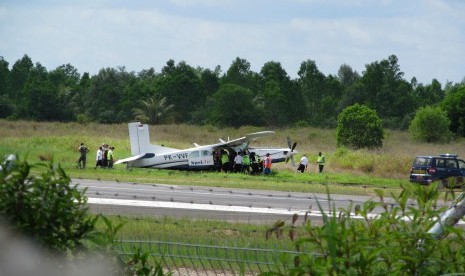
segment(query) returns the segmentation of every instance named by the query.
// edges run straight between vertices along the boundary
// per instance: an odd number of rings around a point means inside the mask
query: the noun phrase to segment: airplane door
[[[188,156],[189,164],[189,169],[198,170],[212,168],[214,164],[214,162],[213,155],[211,150],[199,150],[197,151],[193,151],[189,153],[189,158]]]

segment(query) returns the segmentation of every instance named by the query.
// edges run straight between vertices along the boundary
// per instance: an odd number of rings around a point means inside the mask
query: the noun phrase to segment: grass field
[[[416,155],[430,155],[449,152],[465,156],[464,140],[460,139],[448,144],[429,144],[412,142],[406,132],[394,131],[387,131],[383,148],[376,150],[352,150],[336,148],[336,131],[332,129],[300,128],[277,129],[274,137],[267,137],[257,141],[256,146],[286,146],[286,136],[298,143],[296,161],[300,159],[301,154],[306,153],[311,162],[310,168],[305,174],[301,174],[288,164],[273,164],[274,175],[268,177],[208,172],[194,172],[142,169],[127,170],[124,166],[116,166],[114,170],[94,169],[96,149],[104,142],[116,148],[114,153],[117,159],[131,156],[127,124],[112,125],[67,123],[46,123],[0,120],[0,157],[14,152],[30,163],[41,162],[52,159],[60,164],[72,178],[98,179],[146,183],[158,183],[182,185],[199,185],[215,187],[230,187],[301,192],[312,192],[367,195],[374,195],[374,189],[387,189],[391,192],[399,191],[401,183],[407,185],[411,163]],[[113,223],[126,222],[118,236],[123,239],[146,240],[162,240],[201,244],[207,244],[246,247],[289,249],[292,245],[288,239],[264,239],[267,226],[238,224],[219,221],[197,220],[165,218],[160,219],[112,217]],[[220,129],[209,126],[175,125],[150,126],[151,142],[177,148],[191,147],[194,142],[198,144],[215,144],[219,138],[226,140],[241,137],[245,134],[270,129],[250,127]],[[79,155],[77,148],[82,141],[92,150],[88,157],[88,168],[80,170],[75,166]],[[326,155],[327,162],[324,173],[317,174],[316,157],[320,150]]]
[[[336,131],[332,129],[300,128],[290,128],[286,129],[271,129],[277,132],[273,137],[266,137],[255,142],[255,146],[286,146],[286,136],[298,143],[297,148],[299,154],[296,161],[300,160],[300,154],[307,154],[311,163],[309,171],[303,177],[299,176],[289,164],[275,164],[274,169],[280,173],[290,173],[284,177],[294,181],[358,183],[372,182],[389,182],[407,179],[413,158],[417,155],[429,155],[443,153],[453,153],[465,156],[464,140],[460,139],[448,144],[413,143],[406,132],[386,130],[384,145],[380,150],[358,150],[336,149]],[[12,121],[0,120],[0,154],[16,153],[30,162],[34,162],[52,158],[60,163],[69,173],[73,177],[100,178],[114,176],[118,178],[125,179],[126,170],[121,170],[124,166],[119,167],[110,173],[104,173],[88,170],[81,171],[76,169],[76,162],[79,156],[77,149],[80,143],[84,142],[91,150],[88,157],[89,168],[95,164],[95,152],[101,143],[108,143],[116,148],[115,153],[116,159],[130,156],[129,138],[127,124],[106,125],[90,123],[85,125],[76,123],[45,123],[22,121]],[[193,143],[202,144],[216,143],[220,137],[224,140],[241,137],[245,134],[269,129],[245,126],[237,129],[228,128],[220,129],[209,126],[177,125],[158,125],[150,127],[151,142],[177,148],[185,148],[192,147]],[[323,176],[317,174],[316,157],[320,150],[326,155],[327,162]],[[144,178],[144,173],[140,173],[140,177]],[[358,177],[363,181],[357,181]]]

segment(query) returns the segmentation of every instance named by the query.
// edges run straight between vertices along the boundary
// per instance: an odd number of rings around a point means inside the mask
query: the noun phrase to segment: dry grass
[[[465,157],[464,139],[459,139],[447,144],[436,144],[418,143],[411,141],[407,132],[395,131],[386,131],[383,148],[376,150],[336,150],[336,131],[332,129],[300,128],[290,128],[286,129],[272,129],[277,132],[273,137],[260,139],[253,143],[254,146],[287,146],[286,137],[290,137],[292,141],[298,143],[297,149],[299,153],[296,162],[304,152],[312,163],[311,170],[316,170],[316,157],[319,151],[325,153],[327,160],[325,171],[333,173],[347,173],[392,178],[404,178],[408,175],[413,158],[417,155],[432,155],[442,153],[455,153]],[[116,155],[121,158],[129,155],[130,150],[127,124],[106,125],[91,123],[85,125],[76,123],[60,123],[56,122],[46,123],[23,121],[12,121],[0,120],[0,153],[17,152],[21,154],[33,154],[33,158],[49,158],[53,155],[62,162],[74,162],[77,157],[76,149],[81,142],[86,143],[91,149],[95,149],[104,142],[117,146]],[[183,148],[192,147],[193,143],[204,144],[216,143],[219,138],[225,140],[238,138],[248,133],[271,129],[245,126],[237,129],[231,128],[220,129],[210,126],[176,125],[158,125],[150,127],[151,142],[177,148]]]

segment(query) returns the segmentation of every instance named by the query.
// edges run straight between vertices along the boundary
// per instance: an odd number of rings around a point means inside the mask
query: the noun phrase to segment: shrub
[[[338,115],[337,132],[337,146],[348,146],[356,149],[365,148],[378,148],[382,147],[384,135],[382,127],[382,121],[377,115],[375,111],[363,105],[356,104],[346,108]]]
[[[434,142],[446,142],[450,140],[451,136],[449,129],[451,122],[446,113],[439,107],[435,107],[427,106],[419,109],[416,114],[409,127],[409,132],[413,140],[431,143]]]
[[[9,165],[2,166],[0,181],[0,216],[13,228],[32,238],[40,245],[53,251],[63,252],[69,250],[74,250],[83,246],[83,241],[93,234],[95,219],[87,215],[85,191],[80,191],[75,187],[70,185],[70,179],[60,167],[56,168],[50,165],[47,171],[38,177],[29,174],[34,167],[25,162],[10,162]]]
[[[335,206],[328,214],[319,205],[324,225],[314,224],[309,220],[304,221],[305,233],[297,236],[298,216],[294,215],[292,225],[286,226],[281,220],[266,232],[267,238],[274,234],[280,237],[285,237],[284,232],[289,231],[288,236],[292,239],[299,254],[292,258],[282,258],[284,264],[266,275],[431,275],[460,274],[465,271],[463,254],[465,254],[465,233],[463,229],[443,225],[445,230],[444,234],[452,234],[446,237],[434,232],[430,233],[431,227],[445,208],[437,208],[439,192],[436,185],[424,186],[417,186],[407,185],[402,193],[394,198],[394,202],[387,202],[382,191],[378,191],[379,202],[368,201],[361,205],[353,206],[337,211]],[[382,211],[376,218],[371,217],[371,213],[380,207]],[[414,200],[418,204],[414,206],[410,205]],[[410,217],[410,222],[404,219]]]
[[[91,121],[89,117],[85,114],[78,114],[76,118],[77,122],[81,124],[85,124]]]
[[[113,250],[117,234],[123,224],[114,226],[105,216],[92,216],[88,214],[87,199],[85,195],[85,190],[79,190],[76,185],[71,185],[71,180],[60,166],[55,166],[51,161],[48,165],[44,164],[31,165],[9,155],[0,161],[0,226],[5,227],[13,233],[19,232],[25,236],[30,238],[46,252],[52,252],[54,259],[45,257],[41,259],[50,262],[55,262],[54,267],[58,270],[68,271],[79,270],[79,262],[86,253],[99,253],[96,251],[103,251],[104,255],[92,254],[93,259],[99,257],[106,275],[163,275],[163,271],[157,263],[154,267],[148,263],[148,253],[139,249],[132,255],[123,257]],[[47,171],[39,175],[31,175],[31,169],[35,170],[41,167],[46,167]],[[98,219],[102,219],[106,228],[102,231],[97,231],[96,224]],[[37,259],[35,260],[39,272],[48,264],[42,263]],[[102,264],[109,257],[112,262]]]

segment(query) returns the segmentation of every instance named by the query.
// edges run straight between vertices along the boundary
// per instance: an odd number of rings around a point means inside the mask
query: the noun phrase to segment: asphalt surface
[[[91,211],[108,215],[118,215],[140,217],[156,217],[171,216],[181,218],[185,217],[190,218],[223,220],[240,222],[270,224],[278,220],[291,221],[295,213],[303,220],[304,218],[321,221],[322,214],[320,208],[325,212],[338,211],[342,208],[347,209],[351,206],[361,205],[370,200],[377,200],[376,198],[364,196],[344,195],[331,194],[329,199],[327,194],[287,192],[226,188],[216,188],[197,186],[183,186],[164,184],[150,184],[80,179],[73,179],[73,184],[78,184],[78,187],[87,189],[86,193]],[[373,214],[380,213],[381,209],[374,209]]]

